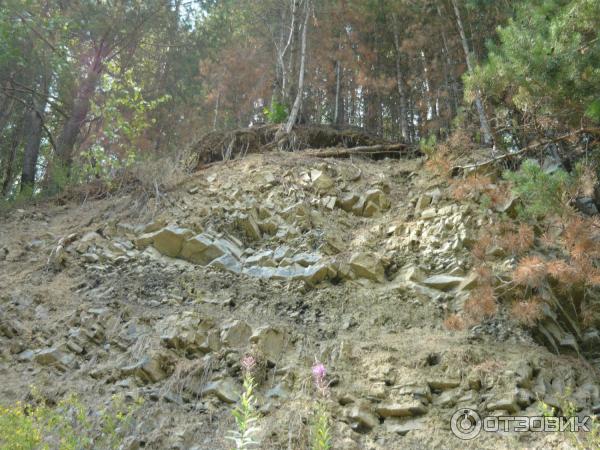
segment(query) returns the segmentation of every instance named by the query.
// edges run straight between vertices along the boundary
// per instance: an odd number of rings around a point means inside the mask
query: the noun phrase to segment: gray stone
[[[235,221],[237,226],[241,229],[247,238],[252,241],[259,240],[263,237],[262,236],[259,226],[253,217],[247,214],[240,213],[237,216]]]
[[[447,291],[458,286],[463,282],[464,278],[448,275],[434,275],[422,281],[425,286],[444,291]]]
[[[378,282],[383,282],[385,279],[385,270],[380,257],[372,253],[358,253],[353,256],[350,261],[350,267],[358,277],[369,279]]]
[[[245,261],[245,265],[252,266],[259,266],[272,267],[276,266],[274,258],[273,252],[269,250],[257,253],[249,257]]]
[[[313,169],[310,173],[311,183],[312,187],[318,191],[316,192],[322,193],[329,192],[333,188],[335,184],[334,180],[322,171],[321,170]]]
[[[416,431],[423,430],[427,429],[427,423],[424,418],[414,419],[403,419],[390,418],[385,420],[384,425],[385,428],[388,433],[396,433],[403,436],[412,431]]]
[[[445,391],[435,400],[435,404],[445,408],[453,407],[461,396],[461,392],[460,389],[453,389],[451,390]]]
[[[134,375],[140,380],[145,383],[155,383],[168,377],[168,375],[162,366],[162,357],[157,353],[150,355],[145,355],[136,363],[132,365],[123,367],[121,370],[124,376]]]
[[[270,326],[258,328],[250,338],[250,342],[256,344],[257,348],[262,352],[269,361],[276,363],[280,361],[283,355],[282,354],[285,343],[285,335],[283,331]]]
[[[239,391],[237,386],[233,380],[229,379],[225,379],[208,383],[201,392],[204,396],[212,395],[216,397],[223,402],[232,404],[237,402],[239,395]]]
[[[430,195],[425,194],[420,196],[416,203],[415,210],[415,212],[419,212],[423,210],[429,206],[431,204],[432,198]]]
[[[87,254],[83,254],[82,257],[86,263],[97,263],[100,259],[98,255],[93,253],[85,253]]]
[[[186,229],[172,226],[163,229],[156,233],[153,240],[154,247],[163,255],[175,258],[181,253],[185,241],[193,235],[193,231]]]
[[[347,212],[351,212],[356,204],[357,203],[359,202],[360,196],[354,193],[344,195],[341,199],[337,200],[340,207],[340,208]]]
[[[379,425],[379,419],[373,414],[368,406],[363,404],[364,405],[354,405],[350,407],[345,411],[345,415],[348,419],[353,430],[361,432],[367,432]]]
[[[384,402],[378,405],[376,410],[378,415],[382,417],[403,417],[418,416],[427,414],[428,408],[419,401],[414,400]]]
[[[64,353],[55,347],[40,350],[36,352],[34,357],[34,361],[41,365],[54,366],[61,368],[65,368],[70,366],[74,360],[73,356]]]
[[[308,253],[299,253],[292,258],[292,261],[304,267],[307,267],[312,265],[318,263],[321,259],[319,255]]]
[[[520,409],[517,403],[517,401],[514,395],[510,395],[492,400],[487,403],[487,410],[490,411],[502,410],[506,411],[510,413],[517,413]]]
[[[460,379],[449,378],[439,377],[441,378],[430,379],[426,382],[429,384],[430,388],[434,390],[443,391],[456,388],[460,386]]]
[[[226,324],[222,327],[221,338],[222,341],[226,346],[237,349],[242,349],[247,347],[249,340],[253,333],[251,327],[244,321],[237,320]]]
[[[242,273],[242,268],[240,263],[233,255],[229,254],[225,254],[211,262],[208,266],[216,268],[220,270],[233,272],[236,273]]]

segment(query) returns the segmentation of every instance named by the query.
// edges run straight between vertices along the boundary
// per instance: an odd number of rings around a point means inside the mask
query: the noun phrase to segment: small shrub
[[[526,219],[535,219],[552,214],[563,215],[567,206],[567,202],[566,195],[572,182],[571,176],[561,169],[551,173],[545,172],[538,163],[532,160],[527,160],[522,165],[519,171],[516,172],[508,171],[504,173],[504,178],[512,183],[514,193],[518,195],[524,203],[524,207],[520,208],[519,215]]]
[[[512,277],[514,282],[518,285],[531,288],[538,288],[542,286],[548,272],[547,266],[544,260],[536,256],[530,256],[522,259],[517,267],[514,271]]]
[[[600,424],[597,416],[592,416],[591,421],[587,423],[590,428],[589,432],[582,431],[578,432],[570,431],[566,431],[565,434],[575,450],[587,450],[600,448]],[[578,408],[576,404],[569,399],[573,392],[573,387],[568,387],[561,393],[557,395],[559,405],[558,409],[540,400],[539,411],[546,417],[576,417],[578,412]]]
[[[542,301],[536,297],[534,298],[515,302],[512,306],[511,311],[511,316],[519,323],[528,327],[532,327],[542,318]]]
[[[236,423],[237,429],[230,431],[227,438],[235,443],[235,450],[246,450],[258,447],[258,443],[255,439],[258,429],[256,425],[259,418],[255,410],[254,391],[256,387],[253,375],[253,370],[256,366],[256,360],[251,356],[247,356],[242,359],[242,367],[244,374],[243,383],[244,391],[240,397],[237,405],[232,413]]]
[[[288,117],[288,112],[287,108],[284,104],[274,101],[276,102],[272,102],[271,107],[266,107],[263,109],[263,113],[269,122],[274,124],[278,124],[282,123],[286,121]]]
[[[329,384],[326,380],[327,370],[323,364],[316,362],[312,369],[312,372],[314,384],[318,397],[315,407],[312,434],[311,450],[330,450],[332,445],[331,429],[329,424],[330,420],[326,405],[325,400],[329,395]]]
[[[62,400],[53,409],[38,398],[37,404],[24,404],[19,402],[9,407],[0,407],[0,449],[13,450],[22,450],[58,448],[62,450],[90,450],[98,448],[107,449],[116,449],[120,447],[125,432],[133,427],[134,413],[139,404],[126,405],[121,397],[113,397],[112,404],[99,414],[93,414],[74,394]]]
[[[498,307],[493,287],[488,285],[482,285],[473,290],[469,298],[465,303],[464,308],[464,312],[472,323],[477,323],[495,316],[498,310]]]
[[[444,321],[444,326],[447,330],[452,331],[461,331],[465,329],[466,325],[464,319],[460,315],[455,313],[448,316]]]
[[[533,246],[535,235],[532,227],[524,223],[519,225],[518,229],[515,232],[511,231],[504,234],[501,238],[500,246],[515,256],[523,253],[530,249]]]

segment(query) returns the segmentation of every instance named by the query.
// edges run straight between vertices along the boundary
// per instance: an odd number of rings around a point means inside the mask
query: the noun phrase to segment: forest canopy
[[[137,163],[165,156],[178,159],[184,149],[207,132],[276,123],[288,134],[298,123],[358,128],[379,138],[410,144],[445,140],[459,128],[472,143],[506,152],[526,146],[530,141],[582,130],[596,136],[600,121],[600,45],[598,23],[600,4],[597,0],[424,0],[102,0],[5,0],[0,7],[0,187],[4,200],[56,192],[68,184],[108,179]]]

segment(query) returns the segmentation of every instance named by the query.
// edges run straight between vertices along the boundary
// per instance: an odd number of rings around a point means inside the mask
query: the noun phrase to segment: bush
[[[276,124],[282,123],[286,121],[288,116],[288,112],[287,107],[283,104],[276,101],[272,103],[270,108],[266,107],[264,108],[263,112],[269,122]]]
[[[79,450],[100,448],[105,449],[116,449],[120,447],[125,432],[133,426],[133,413],[138,405],[125,405],[122,398],[114,397],[111,405],[97,415],[91,412],[74,394],[60,401],[53,409],[38,399],[37,404],[25,404],[18,402],[7,408],[0,406],[0,450],[23,450],[44,449]]]
[[[561,215],[565,210],[567,202],[566,195],[572,182],[571,176],[563,170],[558,170],[551,173],[545,172],[538,163],[532,160],[527,160],[522,165],[518,172],[505,171],[504,178],[513,184],[513,192],[519,196],[525,205],[519,209],[519,215],[526,219],[534,219],[553,214]]]

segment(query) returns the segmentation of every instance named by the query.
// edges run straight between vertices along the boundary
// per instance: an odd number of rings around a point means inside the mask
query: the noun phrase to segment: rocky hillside
[[[532,331],[514,322],[501,302],[497,315],[477,325],[449,331],[447,317],[462,310],[481,277],[471,253],[481,231],[490,227],[510,205],[494,210],[476,201],[454,201],[446,184],[423,169],[422,159],[391,160],[319,159],[300,153],[253,154],[243,159],[211,165],[185,180],[179,188],[146,202],[136,195],[43,208],[26,208],[0,220],[0,405],[30,400],[33,388],[51,404],[74,392],[93,410],[99,410],[117,393],[130,402],[143,398],[134,426],[126,432],[124,449],[226,449],[232,446],[224,437],[234,426],[231,410],[241,391],[241,358],[250,352],[257,360],[260,449],[307,449],[315,398],[310,369],[317,360],[326,366],[331,387],[327,407],[331,415],[334,449],[477,448],[544,448],[567,445],[567,435],[555,433],[484,433],[473,441],[460,441],[450,431],[450,418],[458,408],[471,408],[488,415],[539,415],[543,404],[560,409],[566,396],[583,415],[600,409],[599,370],[582,356],[600,342],[597,332],[570,332],[559,312],[549,308],[541,327]],[[511,272],[517,260],[494,248],[488,254],[500,271]]]

